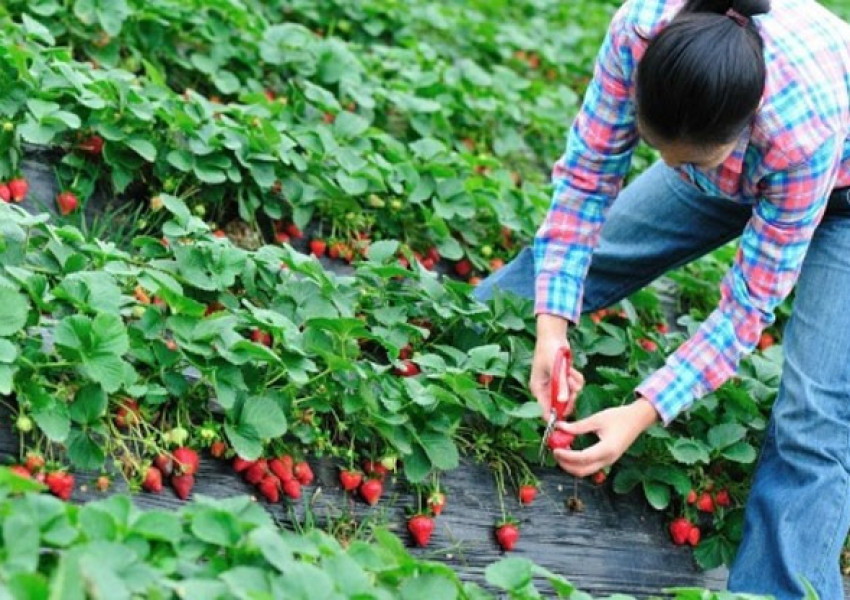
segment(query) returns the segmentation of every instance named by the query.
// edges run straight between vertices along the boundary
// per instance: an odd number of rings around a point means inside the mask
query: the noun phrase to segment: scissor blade
[[[546,426],[543,436],[541,440],[541,444],[539,450],[539,459],[541,463],[544,461],[545,454],[545,450],[547,446],[548,440],[553,431],[556,420],[554,414],[551,414]]]

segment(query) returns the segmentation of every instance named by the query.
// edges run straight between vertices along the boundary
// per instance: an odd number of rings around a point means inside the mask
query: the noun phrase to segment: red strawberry
[[[430,271],[434,269],[436,264],[434,260],[429,257],[424,257],[420,262],[423,268],[424,268]]]
[[[163,453],[154,458],[154,465],[161,471],[162,475],[169,476],[173,473],[174,464],[171,456],[167,454]]]
[[[302,239],[304,236],[303,232],[294,223],[290,223],[286,229],[286,233],[294,239]]]
[[[310,253],[318,257],[323,257],[327,250],[327,244],[324,240],[318,239],[314,239],[309,242]]]
[[[11,472],[15,473],[17,475],[28,479],[32,479],[32,474],[25,466],[21,465],[14,465],[9,468]]]
[[[93,155],[100,155],[104,145],[104,140],[98,135],[94,134],[81,141],[78,147],[82,152]]]
[[[284,232],[276,232],[275,235],[275,240],[278,244],[282,245],[289,244],[291,240],[290,236]]]
[[[505,264],[503,258],[496,257],[491,259],[489,263],[492,271],[497,271],[504,267]]]
[[[547,441],[548,447],[553,450],[558,449],[569,449],[574,440],[574,436],[573,434],[557,429],[552,432]]]
[[[7,203],[11,202],[11,191],[8,186],[5,182],[0,182],[0,200]]]
[[[370,505],[373,506],[379,501],[383,491],[383,482],[379,479],[369,479],[362,483],[359,489],[360,496]]]
[[[524,484],[519,489],[519,499],[522,504],[527,505],[532,504],[536,496],[538,490],[536,486],[531,484]]]
[[[400,349],[399,356],[400,359],[405,360],[410,359],[413,354],[413,350],[412,345],[408,344]]]
[[[688,504],[694,504],[696,501],[698,496],[696,490],[692,489],[691,489],[688,494],[686,500]]]
[[[345,491],[353,491],[361,484],[363,476],[359,471],[342,469],[339,474],[339,480],[342,487]]]
[[[513,550],[519,538],[519,531],[515,523],[507,522],[498,526],[496,532],[496,537],[499,544],[504,551],[509,551]]]
[[[461,277],[467,277],[471,273],[473,266],[471,262],[467,259],[463,259],[454,264],[454,269],[456,274]]]
[[[227,447],[226,443],[220,440],[216,440],[211,444],[210,449],[210,454],[215,458],[222,458],[227,451]]]
[[[402,377],[410,377],[415,376],[421,372],[419,368],[412,360],[408,359],[402,361],[402,366],[394,369],[394,373]]]
[[[690,545],[694,547],[698,545],[701,537],[701,531],[699,527],[693,526],[689,532],[687,537],[687,541]]]
[[[417,514],[408,521],[407,527],[417,546],[422,547],[427,546],[434,529],[434,522],[432,518],[423,514]]]
[[[29,185],[26,179],[22,177],[18,177],[11,180],[7,183],[11,196],[11,200],[14,202],[21,202],[25,199],[29,189]]]
[[[484,374],[483,373],[478,375],[478,380],[481,385],[485,387],[489,386],[489,385],[494,379],[494,375]]]
[[[235,456],[232,464],[233,468],[236,473],[242,473],[246,471],[257,462],[244,459],[238,456]]]
[[[428,258],[429,258],[435,263],[439,262],[441,258],[439,251],[437,247],[430,247],[426,253]]]
[[[79,203],[77,196],[72,191],[63,191],[56,196],[56,203],[59,209],[60,214],[66,216],[77,210]]]
[[[656,324],[656,329],[659,333],[667,335],[666,334],[670,332],[669,331],[669,327],[667,323],[663,322]]]
[[[269,468],[281,482],[285,482],[294,478],[293,470],[292,466],[278,458],[274,458],[267,463]]]
[[[200,459],[196,451],[187,447],[180,447],[173,451],[173,456],[177,470],[182,474],[193,475],[198,471]]]
[[[771,347],[775,344],[774,336],[767,332],[763,332],[758,343],[758,348],[763,351]]]
[[[139,424],[140,420],[140,410],[137,402],[133,399],[125,398],[116,411],[114,422],[117,427],[122,429]]]
[[[194,475],[190,474],[183,474],[181,475],[173,475],[171,478],[171,483],[178,497],[183,500],[187,499],[194,485],[195,481]]]
[[[260,459],[243,473],[244,478],[250,485],[258,485],[265,477],[268,473],[267,463],[265,459]]]
[[[363,469],[364,473],[375,478],[377,478],[383,481],[390,471],[379,461],[366,460],[363,464]]]
[[[600,470],[593,474],[592,478],[593,482],[597,485],[602,485],[607,478],[607,474],[604,470]]]
[[[280,498],[279,494],[281,481],[273,474],[268,474],[259,484],[258,488],[261,494],[271,503],[277,503]]]
[[[429,496],[428,501],[428,505],[431,510],[435,516],[439,516],[444,509],[446,502],[446,497],[444,493],[436,491]]]
[[[468,283],[471,285],[475,286],[479,285],[482,281],[480,277],[474,276],[469,278]]]
[[[144,490],[153,493],[158,493],[162,491],[163,485],[162,481],[163,473],[160,469],[155,466],[149,466],[145,472],[142,486]]]
[[[669,529],[674,545],[682,545],[686,543],[691,530],[693,527],[692,523],[685,517],[679,517],[670,524]]]
[[[641,338],[638,342],[641,347],[648,352],[654,352],[658,350],[658,345],[653,341],[649,339],[645,338]]]
[[[254,342],[268,347],[272,347],[272,338],[270,334],[265,332],[258,328],[254,328],[251,333],[251,338]]]
[[[104,492],[110,487],[111,482],[109,477],[105,475],[100,475],[95,482],[95,486],[99,491]]]
[[[717,506],[727,507],[731,505],[731,500],[727,489],[721,489],[716,493],[715,498],[715,502]]]
[[[74,483],[74,477],[69,473],[62,471],[54,471],[47,474],[45,478],[45,482],[52,494],[63,500],[68,500],[72,495]]]
[[[306,461],[302,461],[295,464],[293,468],[293,473],[296,479],[303,485],[310,485],[314,479],[314,475],[310,466]]]
[[[301,485],[298,480],[294,478],[283,482],[283,491],[289,498],[297,500],[301,497]]]
[[[35,453],[28,453],[24,464],[26,469],[30,474],[35,473],[41,470],[44,466],[45,462],[44,458],[40,455]]]
[[[700,495],[696,503],[698,510],[710,513],[713,513],[715,508],[714,506],[714,502],[710,493],[709,492],[705,492]]]

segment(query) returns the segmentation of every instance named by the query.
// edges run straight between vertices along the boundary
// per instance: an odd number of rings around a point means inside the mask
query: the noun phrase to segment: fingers
[[[555,450],[553,454],[558,465],[564,470],[577,477],[586,477],[616,462],[617,455],[603,440],[584,450]]]
[[[575,422],[560,421],[556,423],[556,428],[574,435],[578,435],[597,432],[600,427],[596,414],[589,417]]]

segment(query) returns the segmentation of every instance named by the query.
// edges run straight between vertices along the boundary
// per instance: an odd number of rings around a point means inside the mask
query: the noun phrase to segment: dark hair
[[[764,91],[766,75],[763,39],[750,17],[770,11],[770,0],[688,0],[676,17],[650,43],[637,69],[637,113],[642,126],[665,142],[683,142],[702,146],[729,143],[737,138],[755,114]]]

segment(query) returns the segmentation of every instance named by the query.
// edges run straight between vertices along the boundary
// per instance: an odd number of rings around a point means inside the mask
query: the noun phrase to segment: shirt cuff
[[[581,311],[582,279],[560,274],[553,274],[542,272],[535,279],[535,315],[550,314],[565,318],[573,323],[578,323]]]
[[[650,402],[659,414],[665,426],[669,425],[680,413],[693,403],[694,399],[698,398],[706,394],[708,390],[701,380],[701,374],[695,369],[685,363],[680,363],[673,365],[668,364],[656,371],[637,387],[636,393],[645,398]]]

